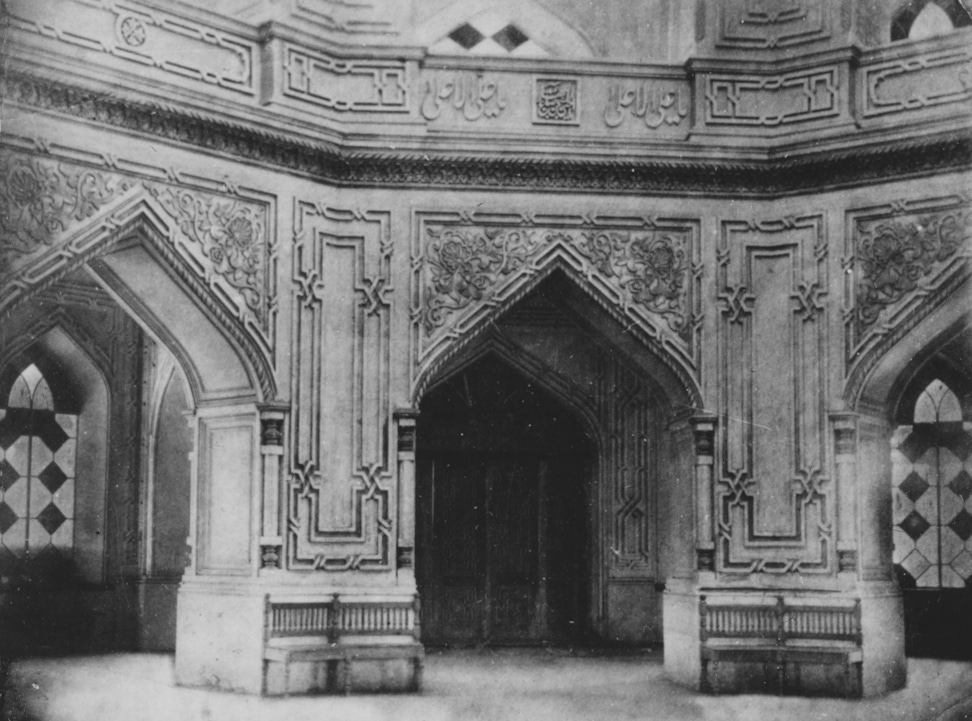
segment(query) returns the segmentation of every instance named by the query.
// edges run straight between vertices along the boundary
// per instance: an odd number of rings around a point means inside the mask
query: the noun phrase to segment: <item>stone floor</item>
[[[17,662],[11,670],[4,712],[10,721],[112,721],[116,720],[293,721],[332,719],[343,721],[373,721],[512,720],[545,721],[645,719],[720,721],[768,720],[847,721],[871,719],[882,721],[972,721],[972,663],[909,659],[909,687],[879,699],[859,701],[748,696],[715,697],[700,695],[664,679],[659,651],[616,654],[536,649],[475,650],[431,651],[427,660],[424,692],[418,695],[384,695],[260,698],[173,686],[172,656],[157,654],[126,654],[63,659],[39,659]]]

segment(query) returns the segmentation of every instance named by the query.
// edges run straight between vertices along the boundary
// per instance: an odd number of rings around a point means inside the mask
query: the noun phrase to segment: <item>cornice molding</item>
[[[671,158],[618,160],[541,158],[419,152],[386,153],[344,149],[332,143],[314,142],[227,122],[222,119],[161,104],[132,101],[26,75],[11,73],[0,83],[0,94],[8,103],[189,146],[243,160],[299,173],[339,185],[385,187],[462,187],[596,192],[765,197],[820,191],[972,169],[972,129],[950,131],[801,156],[797,158],[734,161],[720,158],[681,160]]]

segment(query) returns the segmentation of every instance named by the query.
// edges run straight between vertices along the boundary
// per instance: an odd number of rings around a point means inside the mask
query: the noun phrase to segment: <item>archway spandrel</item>
[[[159,237],[220,300],[269,355],[272,329],[269,296],[269,272],[276,260],[273,254],[271,209],[269,204],[244,197],[238,193],[218,194],[184,186],[149,181],[126,174],[24,153],[6,153],[0,160],[0,229],[5,241],[0,251],[0,276],[4,290],[0,295],[0,308],[15,304],[40,287],[45,287],[81,263],[110,251],[126,235],[121,231],[140,214],[152,215]]]
[[[412,299],[413,381],[438,364],[509,308],[557,268],[574,278],[601,305],[611,310],[678,365],[683,374],[698,380],[701,322],[699,223],[693,219],[612,216],[603,220],[597,214],[555,215],[528,213],[418,213],[412,239]]]
[[[957,195],[945,197],[901,200],[878,206],[854,209],[848,212],[843,263],[845,270],[844,308],[846,381],[843,395],[850,403],[857,404],[872,372],[909,332],[950,299],[972,274],[972,199]]]
[[[94,262],[127,243],[141,243],[151,250],[157,261],[169,268],[244,350],[265,396],[274,396],[272,340],[274,319],[269,300],[270,277],[277,258],[270,237],[272,207],[267,203],[245,198],[238,191],[222,194],[142,179],[127,174],[25,153],[6,153],[0,161],[0,229],[6,242],[0,253],[0,310],[10,311],[86,263]]]

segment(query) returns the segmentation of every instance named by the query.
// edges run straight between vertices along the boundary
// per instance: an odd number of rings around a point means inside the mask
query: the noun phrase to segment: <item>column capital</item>
[[[270,418],[283,418],[290,412],[291,406],[290,402],[277,400],[257,404],[257,409],[260,415],[261,419]]]
[[[715,432],[718,422],[718,415],[709,413],[701,413],[692,415],[689,419],[693,431],[695,444],[695,452],[697,457],[712,458],[715,454]]]
[[[835,443],[835,451],[837,455],[850,455],[856,453],[856,440],[859,415],[854,412],[846,411],[830,412],[829,417],[833,428]]]

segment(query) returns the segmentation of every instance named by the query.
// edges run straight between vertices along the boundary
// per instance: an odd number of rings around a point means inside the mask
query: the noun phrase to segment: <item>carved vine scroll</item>
[[[697,374],[701,312],[698,285],[702,270],[699,260],[699,237],[697,221],[655,218],[650,216],[602,220],[597,216],[537,216],[533,214],[420,214],[413,236],[413,359],[426,368],[457,338],[465,338],[499,307],[506,307],[556,266],[578,275],[601,302],[623,314],[648,337],[660,341],[684,366],[689,375]]]
[[[49,151],[38,153],[7,148],[0,158],[0,231],[5,239],[0,249],[0,309],[8,308],[50,285],[67,272],[112,250],[120,239],[119,230],[149,215],[154,234],[145,241],[158,245],[157,249],[212,312],[224,318],[229,332],[246,347],[254,346],[251,359],[265,391],[272,389],[272,353],[275,310],[269,300],[275,292],[276,243],[273,238],[272,205],[234,187],[221,191],[215,182],[205,189],[181,180],[177,171],[130,164],[156,173],[123,172],[124,161],[102,154],[93,155],[91,164],[75,160],[90,154],[71,150],[71,160]],[[174,182],[162,182],[159,178],[170,177]]]
[[[972,198],[956,195],[936,198],[896,201],[882,205],[848,211],[844,257],[845,277],[844,300],[845,349],[847,366],[855,366],[851,386],[856,386],[856,377],[865,372],[875,348],[903,330],[920,315],[930,311],[954,283],[969,274],[972,255]]]

